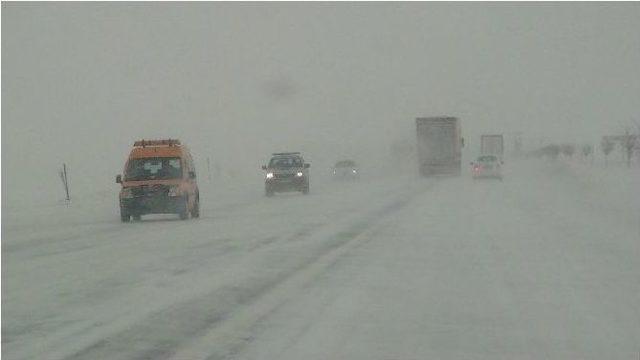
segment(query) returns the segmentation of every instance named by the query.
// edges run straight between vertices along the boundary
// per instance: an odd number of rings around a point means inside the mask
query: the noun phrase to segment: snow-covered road
[[[183,221],[157,216],[137,223],[120,224],[113,201],[3,213],[2,274],[2,354],[5,359],[530,359],[637,359],[640,351],[640,215],[638,180],[593,182],[567,164],[526,163],[508,164],[505,181],[472,181],[469,177],[434,179],[397,177],[349,183],[331,181],[312,183],[312,195],[287,194],[265,199],[259,185],[224,194],[219,188],[203,191],[203,218]]]

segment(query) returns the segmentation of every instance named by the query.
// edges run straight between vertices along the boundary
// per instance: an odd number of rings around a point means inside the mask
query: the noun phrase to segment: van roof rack
[[[283,152],[281,153],[273,153],[271,154],[275,156],[282,155],[300,155],[300,152]]]
[[[135,141],[134,143],[134,147],[144,147],[142,148],[149,146],[171,146],[180,145],[180,141],[176,139],[151,140],[146,140],[142,139],[144,140]]]

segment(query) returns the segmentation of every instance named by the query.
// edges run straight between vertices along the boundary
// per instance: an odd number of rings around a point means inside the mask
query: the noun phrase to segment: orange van
[[[124,167],[124,175],[116,175],[116,182],[122,185],[119,197],[121,220],[126,223],[132,218],[139,221],[142,215],[151,214],[178,214],[182,220],[189,218],[189,214],[195,218],[199,217],[199,191],[196,179],[196,172],[192,157],[187,147],[181,144],[179,140],[170,139],[166,140],[141,140],[135,142]]]

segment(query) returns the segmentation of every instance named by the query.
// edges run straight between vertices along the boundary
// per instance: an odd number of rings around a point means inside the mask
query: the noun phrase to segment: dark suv
[[[306,163],[298,151],[290,153],[274,153],[267,166],[262,166],[262,170],[266,170],[265,183],[265,192],[266,196],[271,196],[276,192],[300,191],[304,194],[309,194],[309,170],[310,164]]]

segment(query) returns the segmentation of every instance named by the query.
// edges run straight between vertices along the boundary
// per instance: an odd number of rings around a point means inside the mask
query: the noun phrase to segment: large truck
[[[457,117],[440,116],[438,117],[424,117],[416,118],[417,140],[417,152],[419,164],[419,171],[422,176],[445,175],[460,175],[461,171],[461,150],[464,145],[464,140],[461,135],[460,121]]]
[[[501,161],[504,155],[503,134],[492,134],[490,135],[481,135],[481,150],[480,148],[481,155],[493,155],[497,156]]]

